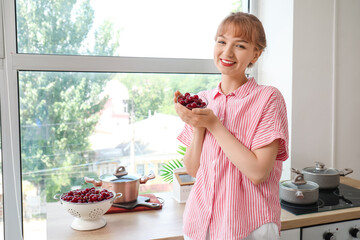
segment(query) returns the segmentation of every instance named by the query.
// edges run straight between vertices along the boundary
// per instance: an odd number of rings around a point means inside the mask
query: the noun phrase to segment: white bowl
[[[82,231],[85,230],[93,230],[101,228],[106,225],[106,221],[103,216],[110,208],[115,199],[122,197],[122,193],[117,193],[111,192],[115,195],[112,198],[97,202],[85,203],[75,203],[69,202],[62,200],[62,194],[59,199],[61,203],[64,207],[67,212],[73,216],[74,216],[74,220],[72,221],[71,226],[73,229]]]

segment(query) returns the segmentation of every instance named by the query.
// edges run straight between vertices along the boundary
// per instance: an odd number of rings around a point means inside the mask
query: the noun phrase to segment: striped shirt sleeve
[[[182,131],[178,136],[177,139],[181,142],[187,147],[191,144],[193,132],[193,129],[191,125],[185,124],[185,125]]]
[[[288,144],[288,128],[286,106],[284,99],[280,92],[276,89],[271,95],[269,99],[264,108],[257,127],[255,133],[252,144],[251,150],[258,149],[267,145],[271,143],[276,139],[280,139],[280,144],[279,149],[276,160],[280,160],[283,161],[287,159],[289,155]]]

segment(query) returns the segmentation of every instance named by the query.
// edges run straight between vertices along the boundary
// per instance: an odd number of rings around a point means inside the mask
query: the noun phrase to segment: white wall
[[[269,47],[267,53],[259,64],[259,81],[268,82],[278,87],[284,96],[291,114],[290,121],[291,125],[291,166],[300,169],[309,166],[313,166],[315,161],[325,162],[326,166],[341,169],[349,167],[355,171],[349,176],[360,180],[360,37],[360,29],[357,25],[360,21],[360,0],[274,0],[270,1],[260,0],[258,8],[258,16],[263,22],[268,35]],[[288,38],[289,34],[292,34],[292,38]]]
[[[252,5],[254,7],[253,11],[263,23],[267,39],[267,47],[259,60],[257,68],[257,79],[260,84],[271,85],[277,87],[281,92],[284,97],[287,106],[290,141],[289,147],[291,151],[291,131],[290,131],[292,119],[291,115],[292,97],[292,59],[293,37],[292,28],[293,30],[293,1],[275,0],[263,0],[261,1],[254,1]],[[283,170],[282,179],[290,179],[290,173],[291,157],[283,163]],[[260,5],[256,5],[257,2]]]
[[[292,152],[293,166],[299,168],[312,165],[313,161],[322,161],[329,167],[334,167],[340,169],[347,167],[353,168],[355,172],[349,176],[360,179],[360,97],[359,93],[360,87],[359,79],[360,73],[360,63],[359,59],[360,53],[360,29],[357,25],[360,21],[360,0],[319,0],[315,1],[309,0],[294,0],[294,7],[293,93],[293,126],[292,130],[293,138]]]
[[[332,164],[332,115],[333,55],[333,1],[325,0],[305,0],[299,1],[295,0],[294,5],[293,38],[293,96],[292,115],[293,119],[292,132],[292,155],[293,159],[292,166],[299,169],[309,166],[313,166],[315,161],[320,161],[325,163],[329,168]]]
[[[335,109],[336,113],[335,120],[335,167],[342,169],[350,167],[355,171],[349,176],[360,179],[360,29],[359,25],[360,21],[360,0],[343,0],[337,1],[336,52],[336,69],[335,73],[336,85],[335,97],[336,101]]]

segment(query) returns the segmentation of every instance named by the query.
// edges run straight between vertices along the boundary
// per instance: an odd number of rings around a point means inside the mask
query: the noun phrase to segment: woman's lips
[[[223,66],[228,66],[226,67],[232,66],[236,63],[235,62],[225,59],[221,59],[220,57],[220,61]]]

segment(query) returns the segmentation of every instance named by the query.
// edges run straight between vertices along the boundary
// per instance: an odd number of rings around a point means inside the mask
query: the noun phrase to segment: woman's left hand
[[[212,127],[219,121],[217,117],[213,112],[211,109],[207,108],[203,109],[197,108],[195,108],[191,110],[185,107],[179,103],[175,103],[175,109],[180,118],[186,123],[194,127],[203,127],[209,129]]]

